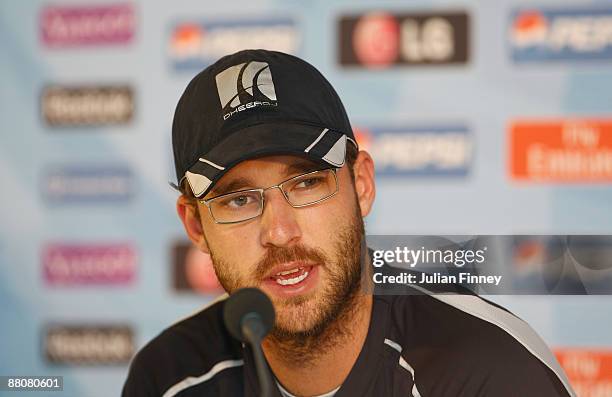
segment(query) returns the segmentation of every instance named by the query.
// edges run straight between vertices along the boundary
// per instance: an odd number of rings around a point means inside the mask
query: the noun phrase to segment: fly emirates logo
[[[568,120],[564,121],[540,122],[534,121],[520,121],[512,124],[510,130],[510,172],[513,179],[539,181],[576,182],[604,182],[612,181],[612,120]]]

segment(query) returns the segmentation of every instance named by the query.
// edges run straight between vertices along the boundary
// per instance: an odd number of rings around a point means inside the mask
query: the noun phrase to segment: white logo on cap
[[[268,63],[262,62],[250,61],[250,62],[239,64],[228,68],[216,75],[216,82],[224,120],[226,120],[233,115],[244,110],[260,106],[277,106],[275,89],[270,69]]]

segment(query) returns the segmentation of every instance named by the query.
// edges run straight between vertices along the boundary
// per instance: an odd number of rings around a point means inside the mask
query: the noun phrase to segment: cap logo
[[[223,119],[226,120],[239,112],[249,109],[261,106],[277,106],[275,89],[270,69],[268,63],[262,62],[251,61],[230,67],[221,72],[216,75],[216,82],[221,105],[222,109]]]

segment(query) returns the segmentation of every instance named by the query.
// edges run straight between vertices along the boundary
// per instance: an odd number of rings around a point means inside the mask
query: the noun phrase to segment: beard
[[[267,338],[284,357],[291,357],[291,366],[303,366],[313,362],[320,353],[350,333],[350,327],[346,326],[351,320],[357,308],[357,300],[361,283],[362,250],[365,246],[365,231],[358,204],[355,204],[356,210],[350,220],[333,234],[333,257],[331,258],[320,249],[297,245],[289,247],[273,247],[268,249],[263,258],[254,265],[251,278],[243,279],[230,270],[237,268],[222,259],[209,245],[211,257],[216,275],[224,289],[230,294],[241,288],[248,287],[258,287],[272,268],[280,263],[295,261],[302,261],[315,263],[323,269],[327,277],[322,278],[318,288],[311,294],[293,297],[277,301],[273,299],[276,315],[275,325]]]

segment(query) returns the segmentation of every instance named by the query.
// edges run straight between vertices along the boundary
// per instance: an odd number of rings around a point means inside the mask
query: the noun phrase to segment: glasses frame
[[[207,199],[198,199],[197,201],[207,206],[212,219],[217,224],[234,224],[248,221],[260,216],[263,212],[265,205],[265,197],[264,192],[273,189],[279,189],[287,202],[290,205],[294,208],[301,208],[317,204],[326,200],[334,196],[339,190],[339,186],[337,176],[337,172],[338,168],[326,168],[312,171],[289,178],[275,185],[264,188],[245,189],[226,193]],[[325,197],[310,203],[295,205],[291,203],[283,187],[286,184],[295,180],[322,171],[331,171],[335,182],[336,188],[332,193]],[[211,202],[238,193],[246,193],[249,192],[258,192],[260,196],[260,208],[258,214],[242,220],[236,221],[223,222],[216,219],[211,208]]]

